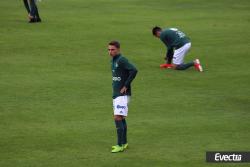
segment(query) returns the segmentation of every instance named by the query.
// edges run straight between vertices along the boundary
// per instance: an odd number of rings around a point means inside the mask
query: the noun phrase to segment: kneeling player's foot
[[[201,72],[203,72],[203,69],[200,63],[200,60],[199,59],[195,59],[194,61],[194,65],[195,69]]]
[[[124,150],[128,148],[128,143],[124,144],[123,145]]]
[[[124,150],[123,146],[115,145],[117,146],[112,146],[112,151],[110,152],[115,153],[122,152]]]

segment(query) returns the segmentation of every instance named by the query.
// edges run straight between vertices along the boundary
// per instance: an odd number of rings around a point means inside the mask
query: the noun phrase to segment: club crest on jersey
[[[115,67],[117,68],[118,67],[118,63],[115,63]]]

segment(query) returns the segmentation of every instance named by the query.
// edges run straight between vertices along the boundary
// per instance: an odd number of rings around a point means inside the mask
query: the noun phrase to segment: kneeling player
[[[191,47],[191,43],[189,38],[182,32],[175,28],[170,28],[163,30],[159,27],[155,26],[152,30],[153,35],[158,38],[160,38],[162,42],[166,45],[167,49],[166,59],[167,63],[160,66],[163,68],[172,68],[178,70],[185,70],[192,66],[194,66],[198,71],[202,72],[204,70],[203,69],[198,58],[193,61],[185,64],[184,62],[184,58],[186,54],[187,54]],[[172,62],[172,58],[173,60],[173,64],[171,64]]]

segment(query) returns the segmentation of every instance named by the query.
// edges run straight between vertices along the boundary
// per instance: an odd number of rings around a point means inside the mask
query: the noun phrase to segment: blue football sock
[[[120,146],[122,146],[123,142],[123,138],[124,128],[122,120],[115,120],[116,127],[117,131],[117,144]]]
[[[177,65],[176,68],[176,70],[185,70],[191,67],[192,66],[194,66],[194,62],[189,62],[189,63]]]

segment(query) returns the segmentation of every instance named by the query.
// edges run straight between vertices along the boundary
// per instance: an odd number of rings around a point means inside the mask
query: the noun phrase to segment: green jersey
[[[167,46],[168,50],[177,49],[178,49],[186,44],[186,43],[190,43],[190,39],[182,32],[175,28],[169,28],[164,30],[163,30],[160,35],[160,38],[165,45]]]
[[[111,61],[112,77],[113,83],[112,81],[113,93],[113,99],[114,99],[119,96],[130,95],[131,95],[131,83],[135,77],[137,73],[137,70],[135,66],[130,63],[127,59],[120,54],[115,56],[114,56]],[[124,85],[127,89],[127,91],[123,94],[120,93],[120,91]]]

